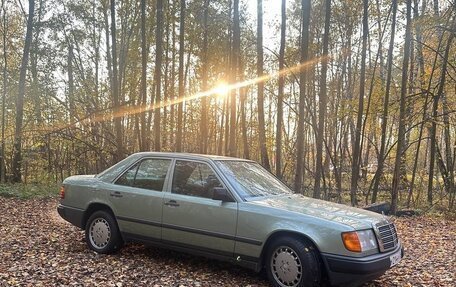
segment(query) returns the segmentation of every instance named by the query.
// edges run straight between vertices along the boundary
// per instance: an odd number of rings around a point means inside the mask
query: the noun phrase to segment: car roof
[[[97,175],[96,177],[104,181],[109,182],[113,180],[122,172],[127,168],[137,161],[143,158],[152,157],[174,158],[176,159],[193,160],[209,161],[220,160],[233,160],[237,161],[254,162],[249,160],[231,157],[223,156],[212,155],[194,154],[190,153],[168,152],[138,152],[131,155],[110,167]]]
[[[239,158],[224,156],[217,155],[199,154],[193,153],[173,152],[139,152],[132,155],[143,157],[151,156],[170,157],[174,158],[193,159],[197,160],[198,159],[220,160],[226,160],[247,161],[251,161],[251,160]]]

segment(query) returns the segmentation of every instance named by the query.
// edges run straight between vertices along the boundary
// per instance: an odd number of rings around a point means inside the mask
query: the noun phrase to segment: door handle
[[[181,205],[179,204],[174,200],[169,200],[168,202],[164,203],[166,206],[177,207]]]
[[[123,197],[123,196],[120,192],[116,191],[114,192],[112,192],[111,191],[110,196],[114,197],[118,197],[119,198]]]

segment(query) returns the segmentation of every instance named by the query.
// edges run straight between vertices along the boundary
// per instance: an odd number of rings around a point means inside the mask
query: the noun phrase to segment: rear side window
[[[172,193],[188,195],[208,198],[212,198],[213,194],[213,188],[222,186],[212,169],[207,164],[198,162],[186,161],[181,161],[177,160],[175,166],[172,188]]]
[[[119,185],[129,186],[146,189],[158,191],[162,191],[167,173],[171,162],[171,160],[167,159],[146,159],[135,165],[125,172],[115,183]]]

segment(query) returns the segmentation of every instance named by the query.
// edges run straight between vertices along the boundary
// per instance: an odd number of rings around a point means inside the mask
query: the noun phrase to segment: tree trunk
[[[391,86],[392,76],[393,55],[395,34],[396,21],[397,7],[397,0],[392,0],[392,14],[391,35],[388,52],[387,59],[387,75],[385,93],[383,104],[382,122],[381,129],[381,137],[380,150],[377,161],[377,169],[374,177],[374,181],[372,197],[372,203],[375,203],[377,201],[377,197],[379,185],[383,170],[385,157],[386,147],[387,130],[387,126],[389,106],[389,99]]]
[[[155,77],[154,81],[156,90],[155,94],[154,127],[154,151],[161,151],[161,141],[160,143],[161,135],[160,119],[161,87],[161,73],[163,46],[163,0],[157,0],[156,7],[156,47],[155,51],[156,55],[155,64]]]
[[[175,77],[176,55],[177,55],[175,47],[176,47],[176,24],[175,15],[177,12],[177,1],[173,0],[172,13],[171,11],[172,35],[172,46],[171,77],[171,88],[170,99],[173,103],[175,100]],[[176,141],[174,136],[175,132],[175,105],[171,105],[170,110],[170,116],[169,129],[171,133],[170,138],[170,149],[175,148],[175,143]]]
[[[276,136],[276,176],[281,179],[282,177],[282,137],[283,132],[282,128],[283,122],[283,109],[284,91],[285,77],[283,74],[279,74],[278,85],[277,115]],[[284,69],[285,55],[286,28],[286,0],[282,0],[281,7],[281,37],[280,41],[279,62],[279,71],[282,71]]]
[[[417,56],[419,71],[420,85],[421,93],[426,95],[425,98],[425,103],[422,115],[422,121],[420,125],[417,145],[416,152],[414,158],[414,163],[412,173],[412,178],[410,183],[410,187],[407,199],[407,208],[409,208],[413,194],[417,168],[418,164],[419,153],[421,148],[422,138],[424,128],[424,124],[427,116],[427,109],[429,94],[425,89],[425,76],[424,59],[422,43],[421,25],[415,25],[416,43]],[[418,0],[414,0],[414,7],[413,11],[414,15],[414,19],[419,19],[418,4]],[[422,13],[424,13],[425,7],[425,0],[422,7]]]
[[[105,30],[106,48],[106,54],[107,66],[109,82],[112,89],[112,62],[111,55],[110,51],[111,51],[109,38],[109,32],[110,28],[109,25],[108,13],[107,12],[109,8],[107,4],[108,4],[109,0],[105,3],[106,5],[103,9],[104,26]]]
[[[40,89],[41,85],[38,76],[38,69],[39,47],[38,45],[40,37],[40,32],[42,28],[39,24],[34,27],[34,34],[32,40],[30,51],[30,70],[31,74],[30,95],[33,101],[34,107],[34,121],[36,125],[41,126],[43,120],[42,118],[41,97],[41,93]],[[35,23],[41,23],[42,19],[43,5],[43,0],[39,0],[38,5],[36,9],[37,18]]]
[[[124,157],[124,153],[122,135],[121,116],[119,113],[119,109],[121,104],[119,100],[118,70],[117,63],[117,54],[116,31],[116,17],[115,0],[111,0],[111,4],[110,8],[111,12],[111,35],[112,41],[111,45],[112,51],[112,92],[114,107],[114,121],[116,142],[116,146],[117,150],[114,157],[115,161],[119,161]]]
[[[29,9],[24,47],[22,60],[21,64],[19,81],[18,88],[18,94],[16,102],[16,122],[14,139],[13,154],[12,170],[13,174],[12,182],[21,182],[22,150],[22,135],[23,113],[24,100],[26,79],[27,68],[29,59],[30,48],[32,39],[33,21],[35,5],[35,0],[29,0]]]
[[[146,0],[141,0],[141,85],[140,89],[141,99],[140,103],[144,109],[147,105],[147,56],[148,52],[146,46],[147,48],[146,29]],[[149,150],[149,135],[147,130],[146,115],[145,109],[141,114],[140,122],[141,122],[140,142],[139,146],[141,151],[145,151]]]
[[[76,120],[75,115],[74,91],[74,85],[73,64],[73,60],[74,56],[73,51],[73,47],[71,43],[70,42],[68,49],[68,95],[69,113],[70,117],[69,122],[71,123]]]
[[[434,166],[436,149],[438,151],[436,135],[438,115],[438,103],[441,97],[444,105],[445,106],[446,102],[444,91],[444,87],[446,79],[448,61],[452,42],[454,38],[454,32],[449,33],[447,44],[445,51],[440,75],[439,86],[437,93],[434,97],[433,110],[432,108],[433,114],[430,139],[431,141],[431,149],[430,147],[431,155],[430,160],[432,161],[430,165]],[[443,179],[444,177],[445,188],[450,195],[454,190],[454,166],[451,154],[451,148],[448,113],[447,108],[443,106],[444,134],[445,149],[446,159],[446,163],[439,152],[439,166]],[[452,31],[456,28],[455,21],[453,18]],[[432,204],[432,192],[429,194],[431,195],[429,203]],[[429,184],[432,190],[432,183]]]
[[[6,5],[6,0],[2,0],[3,20],[3,35],[2,39],[3,45],[3,74],[2,97],[2,115],[1,138],[1,142],[0,175],[0,182],[5,184],[6,180],[6,175],[5,152],[5,133],[6,107],[7,85],[7,75],[8,63],[6,39],[7,37],[7,30]]]
[[[297,192],[301,192],[303,179],[304,167],[304,133],[305,107],[306,89],[307,79],[307,68],[305,65],[308,59],[309,47],[309,28],[310,20],[311,0],[301,0],[302,25],[301,30],[300,57],[300,63],[302,66],[300,70],[299,91],[299,109],[298,114],[297,137],[297,142],[296,169],[294,179],[294,190]]]
[[[203,42],[201,62],[202,62],[202,90],[207,92],[208,86],[208,52],[207,54],[208,46],[208,20],[209,0],[204,0],[203,14]],[[202,97],[202,106],[200,127],[201,131],[200,153],[204,154],[207,153],[208,139],[208,97]]]
[[[176,148],[177,153],[182,151],[183,123],[183,104],[182,100],[184,97],[184,39],[185,17],[185,0],[180,0],[180,14],[179,37],[179,57],[178,86],[179,101],[178,108],[177,125]]]
[[[246,115],[246,111],[245,100],[246,102],[248,88],[243,86],[240,90],[240,100],[241,124],[242,132],[243,152],[243,156],[245,159],[249,159],[250,157],[249,144],[248,140],[247,127]]]
[[[240,31],[239,8],[239,0],[234,0],[233,4],[233,40],[231,68],[231,83],[236,83],[238,76],[239,69],[240,47]],[[229,138],[229,155],[235,157],[236,153],[236,97],[237,89],[231,89],[230,112],[230,122],[229,131],[230,129]]]
[[[351,205],[353,206],[357,205],[357,194],[359,174],[360,164],[361,148],[362,148],[360,144],[361,140],[362,124],[362,118],[364,110],[365,81],[366,67],[366,52],[367,48],[368,26],[368,10],[369,0],[363,0],[363,26],[362,45],[361,58],[360,83],[359,96],[357,116],[357,120],[355,132],[355,138],[353,150],[352,169],[351,186],[350,191]]]
[[[327,103],[327,90],[326,86],[327,78],[328,55],[329,35],[330,24],[331,8],[331,0],[326,0],[325,9],[325,24],[323,40],[323,50],[322,59],[320,92],[319,103],[319,118],[317,134],[316,139],[316,163],[315,167],[316,169],[314,189],[313,197],[319,199],[321,195],[320,184],[321,179],[323,171],[322,159],[322,155],[324,150],[323,142],[325,122]]]
[[[405,36],[404,51],[404,55],[402,68],[401,91],[400,102],[399,127],[397,144],[396,149],[396,154],[394,171],[391,195],[392,196],[391,203],[391,210],[392,214],[395,214],[397,210],[398,193],[400,181],[400,172],[402,153],[404,152],[405,132],[406,132],[405,127],[406,100],[408,76],[408,70],[410,53],[411,39],[411,0],[407,0],[406,3],[407,8],[407,12],[406,16],[407,18]]]
[[[257,101],[258,109],[258,123],[259,145],[260,149],[261,161],[262,165],[268,170],[270,170],[270,166],[267,148],[266,137],[265,125],[264,104],[264,81],[259,81],[257,85],[258,93]],[[257,0],[257,76],[262,77],[264,73],[263,68],[263,0]]]

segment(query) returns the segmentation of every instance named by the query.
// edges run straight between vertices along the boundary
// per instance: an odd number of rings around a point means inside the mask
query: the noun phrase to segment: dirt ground
[[[87,248],[83,232],[60,218],[56,211],[57,199],[37,200],[23,200],[0,197],[0,286],[223,286],[269,286],[267,280],[261,276],[243,268],[220,262],[136,244],[130,244],[114,255],[99,255]],[[375,281],[365,284],[365,286],[456,286],[456,223],[439,218],[422,217],[396,218],[397,228],[405,248],[406,257],[397,266]]]

